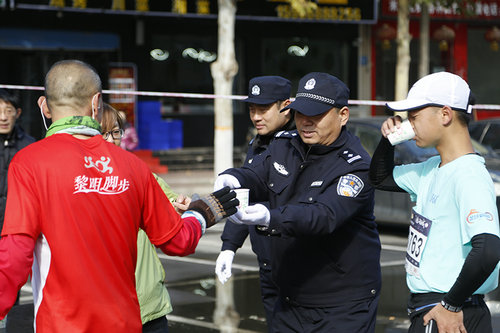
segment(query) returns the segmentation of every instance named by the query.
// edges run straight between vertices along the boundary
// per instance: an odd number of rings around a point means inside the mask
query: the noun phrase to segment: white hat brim
[[[405,100],[390,102],[386,103],[386,106],[390,109],[394,111],[408,111],[420,109],[425,107],[428,106],[436,105],[436,104],[424,99],[405,99]]]

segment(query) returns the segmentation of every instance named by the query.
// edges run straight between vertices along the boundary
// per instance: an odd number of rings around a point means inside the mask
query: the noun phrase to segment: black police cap
[[[348,105],[349,94],[349,90],[345,84],[336,77],[326,73],[317,72],[313,72],[303,76],[299,82],[298,92],[295,100],[285,108],[281,110],[293,109],[307,116],[315,116],[326,112],[334,107],[341,108]]]
[[[250,80],[249,85],[248,98],[242,100],[245,102],[264,105],[273,103],[277,101],[283,101],[289,99],[291,94],[291,82],[283,77],[277,76],[262,76],[258,77],[255,77]]]

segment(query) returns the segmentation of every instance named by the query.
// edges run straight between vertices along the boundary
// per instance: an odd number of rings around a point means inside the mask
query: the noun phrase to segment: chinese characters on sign
[[[432,17],[471,19],[477,20],[478,18],[483,19],[500,19],[500,0],[481,0],[472,4],[468,4],[467,13],[455,3],[450,7],[448,8],[438,4],[429,4],[429,15]],[[398,9],[398,0],[382,0],[382,13],[386,16],[393,16],[397,15]],[[410,14],[413,16],[418,16],[421,12],[421,7],[418,3],[410,8]]]
[[[324,6],[318,6],[316,10],[306,15],[305,19],[321,20],[344,21],[358,21],[362,19],[362,13],[360,7],[346,7]],[[301,19],[297,12],[293,11],[290,5],[278,5],[276,9],[278,17],[283,18],[288,18]]]
[[[284,0],[237,0],[237,8],[236,19],[251,20],[294,20],[336,22],[354,22],[375,23],[377,19],[377,0],[316,0],[312,1],[316,6],[303,17],[296,12],[288,1]],[[118,10],[123,11],[146,12],[171,15],[169,16],[201,15],[216,19],[218,11],[218,0],[208,0],[137,0],[133,1],[134,5],[123,0],[112,0],[110,4],[102,2],[98,5],[96,1],[80,0],[72,0],[72,7],[84,10],[96,8]],[[66,0],[50,0],[49,6],[62,8],[66,7]]]

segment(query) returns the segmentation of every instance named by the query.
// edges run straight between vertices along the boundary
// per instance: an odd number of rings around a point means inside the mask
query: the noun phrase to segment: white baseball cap
[[[386,103],[386,106],[393,111],[412,111],[421,109],[430,106],[438,106],[436,107],[448,106],[452,109],[471,113],[472,109],[469,104],[469,99],[471,91],[467,83],[460,76],[447,72],[438,72],[423,77],[414,84],[411,88],[406,99],[404,100]]]

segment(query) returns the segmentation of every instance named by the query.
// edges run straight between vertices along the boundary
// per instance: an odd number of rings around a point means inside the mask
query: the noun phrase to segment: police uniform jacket
[[[270,264],[271,260],[271,239],[267,235],[257,232],[254,226],[239,225],[228,221],[225,225],[221,238],[223,242],[222,251],[227,250],[235,251],[242,246],[247,236],[250,235],[252,250],[257,256],[260,269],[268,270],[272,269]],[[256,135],[249,143],[247,154],[244,165],[249,165],[253,162],[253,158],[266,150],[274,136],[272,135],[266,136]],[[295,124],[292,118],[283,128],[283,130],[294,129]]]
[[[369,156],[361,145],[359,139],[343,128],[337,140],[329,146],[317,145],[308,146],[302,142],[296,131],[279,133],[267,150],[254,158],[252,164],[236,169],[229,169],[223,172],[235,176],[243,187],[250,188],[250,202],[268,202],[271,218],[268,232],[276,236],[272,238],[272,252],[273,278],[280,290],[280,296],[293,304],[308,307],[328,307],[373,297],[379,293],[381,282],[380,263],[380,243],[373,214],[374,200],[374,191],[368,182]]]

